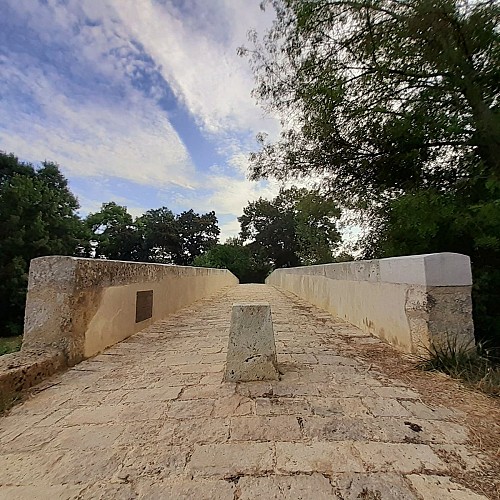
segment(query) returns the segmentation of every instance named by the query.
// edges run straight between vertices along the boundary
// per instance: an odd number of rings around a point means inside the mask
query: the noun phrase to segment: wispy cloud
[[[260,12],[258,0],[193,0],[182,2],[174,0],[49,0],[24,2],[4,0],[0,29],[0,149],[14,152],[23,158],[33,160],[49,159],[59,162],[79,197],[84,211],[97,208],[97,188],[89,196],[88,183],[92,178],[102,189],[102,201],[116,200],[138,213],[163,203],[178,209],[215,210],[224,221],[224,230],[233,234],[237,228],[235,219],[247,203],[261,196],[274,196],[279,188],[276,184],[246,180],[247,154],[255,146],[254,134],[263,130],[276,134],[278,127],[276,120],[265,117],[249,95],[254,81],[246,62],[237,56],[236,48],[245,42],[247,30],[254,27],[262,30],[271,23],[271,15]],[[141,199],[132,192],[158,189],[157,197],[150,192]]]
[[[181,3],[182,7],[177,7],[171,2],[124,0],[113,0],[116,11],[123,23],[159,65],[163,76],[172,86],[176,94],[206,131],[213,133],[258,131],[263,127],[272,128],[276,126],[274,121],[267,119],[249,96],[253,85],[253,78],[246,64],[236,55],[236,48],[246,41],[246,31],[253,26],[265,27],[271,20],[259,10],[258,3],[245,0],[197,0]]]

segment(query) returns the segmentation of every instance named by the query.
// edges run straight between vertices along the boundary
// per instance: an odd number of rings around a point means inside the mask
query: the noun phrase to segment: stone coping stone
[[[449,252],[429,254],[414,255],[372,260],[366,260],[301,267],[276,269],[265,282],[271,284],[274,273],[322,276],[330,279],[352,281],[361,281],[430,286],[470,286],[472,282],[470,259],[467,255]]]

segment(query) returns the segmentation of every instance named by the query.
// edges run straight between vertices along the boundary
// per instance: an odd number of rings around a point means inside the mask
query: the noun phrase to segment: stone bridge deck
[[[118,498],[189,499],[311,498],[370,499],[477,499],[485,497],[456,482],[457,477],[480,477],[481,458],[468,443],[463,413],[438,405],[424,405],[421,395],[408,384],[390,377],[362,353],[378,346],[381,342],[291,296],[264,285],[241,285],[214,299],[201,301],[39,386],[34,395],[0,419],[0,499]],[[257,300],[271,302],[282,379],[276,382],[222,383],[222,378],[232,302]],[[413,371],[409,378],[415,380],[428,375]]]

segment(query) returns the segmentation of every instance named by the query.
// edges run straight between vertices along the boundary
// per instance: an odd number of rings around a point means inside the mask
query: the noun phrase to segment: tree
[[[29,264],[31,259],[46,255],[76,255],[81,254],[86,235],[84,227],[76,212],[79,206],[76,198],[69,190],[67,182],[56,164],[49,162],[44,162],[37,168],[30,164],[21,162],[13,155],[0,152],[0,300],[2,304],[0,311],[0,336],[21,334],[23,329],[23,320]]]
[[[232,242],[229,244],[216,245],[207,252],[195,258],[193,264],[194,266],[227,269],[230,271],[239,279],[240,283],[263,283],[269,272],[272,269],[253,257],[250,247],[236,244]]]
[[[497,310],[500,275],[496,270],[500,252],[497,243],[500,169],[500,29],[500,5],[497,1],[417,0],[269,0],[277,14],[276,21],[262,43],[252,34],[253,50],[241,49],[241,53],[248,53],[256,78],[255,95],[265,108],[281,116],[283,130],[278,141],[270,143],[263,134],[259,138],[262,147],[251,156],[253,178],[273,176],[279,179],[316,174],[323,177],[336,198],[348,206],[356,208],[372,228],[365,243],[366,255],[386,256],[445,250],[466,253],[471,256],[475,283],[473,293],[476,334],[479,339],[492,339],[500,347],[500,323]]]
[[[136,224],[144,239],[144,247],[145,249],[144,260],[153,262],[170,264],[174,262],[175,256],[181,253],[181,244],[178,223],[173,212],[166,207],[148,210],[145,214],[136,220]]]
[[[314,173],[324,174],[346,202],[366,202],[422,187],[445,188],[461,179],[477,175],[500,177],[500,119],[498,107],[500,80],[499,20],[500,6],[497,1],[461,2],[454,0],[269,0],[277,14],[276,21],[262,43],[252,34],[253,50],[240,49],[249,56],[257,80],[254,94],[266,109],[282,117],[283,132],[278,142],[270,143],[260,135],[261,149],[251,156],[253,178],[273,176],[280,179]]]
[[[217,218],[214,211],[203,214],[198,214],[191,210],[183,212],[177,216],[176,221],[180,242],[180,246],[174,257],[174,263],[181,265],[191,265],[194,259],[208,250],[217,244],[220,231]]]
[[[114,201],[107,203],[103,203],[100,211],[88,215],[85,222],[92,234],[92,245],[95,258],[104,258],[108,259],[132,261],[137,260],[144,260],[144,248],[142,235],[134,222],[132,217],[127,211],[126,207],[117,205]]]
[[[336,221],[341,213],[332,200],[322,196],[317,192],[300,189],[292,188],[281,190],[276,198],[270,201],[262,198],[249,204],[244,208],[242,216],[238,218],[241,225],[241,231],[240,236],[243,241],[250,241],[249,245],[256,259],[275,268],[296,266],[304,264],[315,264],[333,261],[333,251],[340,241],[340,235],[336,227]]]

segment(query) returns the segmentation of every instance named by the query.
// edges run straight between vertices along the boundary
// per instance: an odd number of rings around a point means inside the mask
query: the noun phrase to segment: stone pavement
[[[45,382],[34,396],[0,419],[0,499],[127,499],[131,498],[172,499],[328,498],[382,500],[391,499],[485,499],[450,478],[445,454],[459,456],[465,472],[481,466],[481,460],[466,444],[467,430],[458,423],[460,415],[448,408],[425,406],[417,393],[399,381],[390,380],[356,355],[356,346],[379,341],[288,294],[264,285],[242,285],[228,290],[226,295],[196,303],[66,372]],[[267,301],[271,303],[281,379],[275,382],[222,383],[232,302]]]

